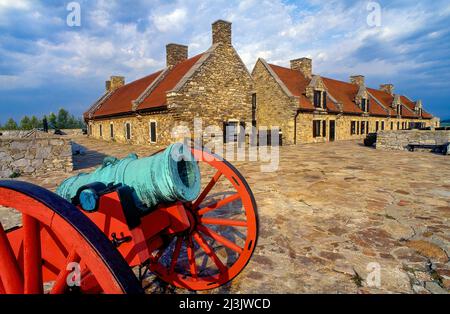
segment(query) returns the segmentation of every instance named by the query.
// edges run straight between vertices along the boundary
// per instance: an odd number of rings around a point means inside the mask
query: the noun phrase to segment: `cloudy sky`
[[[104,81],[112,74],[125,76],[127,83],[165,66],[165,45],[170,42],[189,44],[190,56],[203,51],[211,45],[210,23],[218,19],[233,21],[233,39],[235,47],[250,70],[259,56],[274,64],[287,65],[290,59],[306,56],[313,58],[314,73],[345,80],[352,74],[365,74],[368,85],[375,87],[382,83],[394,83],[397,91],[414,99],[422,99],[427,109],[434,114],[444,118],[450,118],[450,2],[446,0],[355,1],[311,0],[298,1],[264,0],[182,0],[178,1],[156,0],[118,1],[108,0],[92,1],[80,0],[81,26],[70,27],[67,23],[69,1],[53,0],[0,0],[0,124],[10,117],[19,119],[25,114],[41,115],[65,107],[78,116],[104,91]]]

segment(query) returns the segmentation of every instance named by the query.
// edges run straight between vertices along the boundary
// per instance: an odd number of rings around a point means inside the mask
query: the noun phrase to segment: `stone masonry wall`
[[[166,146],[172,142],[171,131],[174,124],[172,116],[167,113],[158,113],[139,116],[132,116],[108,119],[90,121],[89,124],[92,128],[92,132],[91,136],[98,139],[102,139],[108,141],[123,143],[143,145],[162,146]],[[157,143],[150,143],[150,122],[154,120],[157,124]],[[130,123],[131,129],[131,140],[126,140],[126,123]],[[113,127],[113,137],[111,137],[111,124]],[[100,124],[102,128],[102,134],[100,134]]]
[[[39,138],[0,138],[0,178],[9,178],[13,173],[17,173],[27,175],[44,175],[51,171],[62,171],[69,172],[73,170],[72,153],[72,148],[71,141],[67,139],[57,137]]]
[[[407,150],[407,144],[427,144],[438,145],[445,144],[450,142],[450,131],[438,130],[440,131],[430,130],[401,130],[399,131],[386,131],[378,133],[377,138],[376,148],[386,150]]]
[[[178,92],[168,96],[168,102],[169,108],[172,108],[175,121],[178,124],[186,124],[193,132],[193,126],[194,118],[203,118],[203,127],[212,126],[222,129],[223,123],[232,120],[242,121],[251,126],[252,118],[252,103],[253,81],[246,67],[231,44],[221,43],[216,46],[211,56],[206,61]]]
[[[274,78],[269,73],[262,62],[257,62],[252,74],[254,79],[254,83],[256,94],[256,102],[257,128],[264,128],[280,127],[283,134],[283,144],[294,144],[295,122],[295,117],[298,107],[298,100],[297,98],[286,95]]]

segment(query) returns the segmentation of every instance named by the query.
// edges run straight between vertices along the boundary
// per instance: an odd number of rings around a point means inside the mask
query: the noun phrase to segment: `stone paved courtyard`
[[[450,252],[450,157],[424,152],[392,152],[375,150],[351,141],[332,143],[282,147],[280,151],[280,166],[277,172],[261,173],[259,162],[233,162],[242,173],[252,188],[258,205],[260,221],[259,242],[252,260],[238,278],[218,291],[237,293],[446,293],[450,287],[450,265],[448,256]],[[74,141],[87,149],[86,154],[74,156],[75,172],[88,171],[99,164],[106,155],[122,157],[133,151],[142,156],[151,153],[152,148],[104,142],[77,136]],[[73,174],[50,173],[44,178],[20,178],[54,190],[60,181]],[[370,287],[366,280],[379,265],[381,284],[377,287]],[[6,209],[0,209],[0,219],[7,224],[14,224],[14,218]]]

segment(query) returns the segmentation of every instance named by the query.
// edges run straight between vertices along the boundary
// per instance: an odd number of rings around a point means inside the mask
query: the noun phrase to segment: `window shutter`
[[[328,136],[327,135],[327,121],[325,120],[323,120],[322,125],[322,130],[323,128],[322,135],[324,137]]]
[[[323,100],[323,108],[326,109],[327,109],[327,94],[326,90],[323,94],[324,99]]]
[[[316,137],[317,136],[316,123],[315,122],[317,121],[313,121],[313,137]]]

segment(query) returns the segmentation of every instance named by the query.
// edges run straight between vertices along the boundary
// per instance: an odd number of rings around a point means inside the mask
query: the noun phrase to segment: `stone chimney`
[[[218,20],[212,24],[212,37],[213,45],[215,44],[222,43],[226,45],[232,45],[232,23],[227,21],[222,20]]]
[[[119,88],[125,85],[125,77],[121,76],[112,76],[111,75],[110,80],[106,81],[105,84],[106,91],[110,92],[114,91]]]
[[[388,93],[393,96],[394,94],[394,85],[392,84],[382,84],[384,85],[380,85],[380,90]]]
[[[188,59],[188,46],[171,43],[171,44],[166,45],[166,66],[171,68],[175,66],[179,63],[184,61]]]
[[[350,79],[351,84],[355,84],[361,87],[361,86],[365,86],[365,76],[361,75],[353,75],[355,76],[351,76]]]
[[[303,57],[305,58],[303,58],[295,59],[290,61],[290,66],[292,70],[300,71],[305,77],[311,79],[312,77],[312,59]]]

